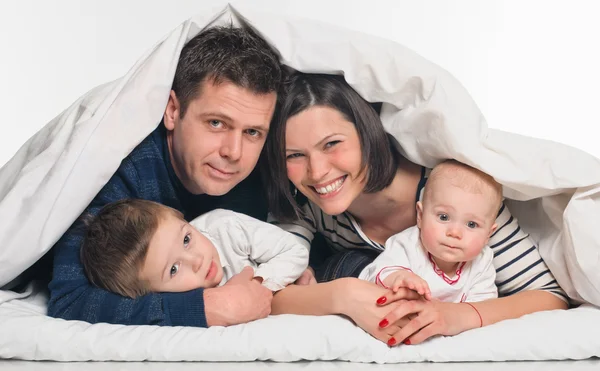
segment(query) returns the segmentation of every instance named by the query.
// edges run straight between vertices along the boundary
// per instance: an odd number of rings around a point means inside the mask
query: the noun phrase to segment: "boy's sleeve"
[[[496,275],[496,270],[493,264],[493,254],[490,248],[486,246],[483,251],[481,259],[477,263],[477,267],[472,267],[481,271],[475,278],[475,280],[467,293],[465,300],[467,302],[477,302],[497,298],[498,296],[498,291],[495,283]]]
[[[235,213],[228,210],[219,210],[211,212],[216,216],[211,216],[211,225],[218,225],[220,231],[218,232],[224,247],[234,248],[236,253],[244,258],[248,258],[258,264],[253,275],[263,278],[263,285],[273,291],[278,291],[292,283],[304,272],[308,265],[309,252],[306,246],[299,242],[296,237],[278,227],[243,214]],[[224,222],[216,222],[217,217]]]
[[[203,289],[195,290],[184,293],[150,294],[134,299],[126,298],[91,285],[84,272],[80,259],[80,251],[84,236],[83,224],[77,219],[54,246],[54,258],[52,279],[49,285],[50,297],[47,315],[68,320],[80,320],[92,323],[103,322],[128,325],[162,325],[207,327],[204,310]],[[103,206],[111,202],[127,198],[143,198],[139,193],[139,181],[134,166],[126,159],[106,185],[101,190],[84,212],[96,215]]]

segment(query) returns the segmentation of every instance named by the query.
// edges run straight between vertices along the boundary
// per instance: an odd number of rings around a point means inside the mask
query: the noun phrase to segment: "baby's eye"
[[[473,221],[469,221],[467,224],[467,225],[469,228],[474,229],[478,227],[478,223],[477,223]]]
[[[183,242],[183,243],[185,249],[189,244],[191,240],[191,236],[189,233],[185,235]]]
[[[438,215],[439,220],[443,221],[447,221],[449,220],[449,216],[447,214],[443,213]]]
[[[178,273],[179,269],[179,263],[177,263],[173,265],[170,270],[170,276],[172,277],[176,275]]]

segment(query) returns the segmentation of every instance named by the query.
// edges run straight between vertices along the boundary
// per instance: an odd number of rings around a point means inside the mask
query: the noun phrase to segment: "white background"
[[[600,123],[597,115],[600,81],[600,4],[593,0],[409,0],[361,0],[347,1],[307,0],[299,1],[253,0],[243,2],[271,11],[318,19],[396,40],[450,71],[465,85],[487,118],[490,127],[558,141],[580,148],[600,158],[600,146],[596,145]],[[60,1],[2,0],[0,4],[0,150],[0,166],[6,162],[28,138],[90,88],[123,75],[145,51],[181,22],[210,5],[225,5],[225,0],[64,0]]]

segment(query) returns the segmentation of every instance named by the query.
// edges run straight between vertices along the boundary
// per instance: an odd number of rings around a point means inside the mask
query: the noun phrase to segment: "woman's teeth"
[[[322,194],[320,195],[325,195],[335,191],[339,189],[343,183],[346,177],[342,177],[333,183],[328,185],[325,187],[314,187],[317,193]]]

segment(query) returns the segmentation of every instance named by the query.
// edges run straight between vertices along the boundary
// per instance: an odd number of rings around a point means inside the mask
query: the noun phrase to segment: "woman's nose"
[[[322,156],[316,155],[310,156],[309,165],[309,176],[312,181],[317,182],[323,180],[326,175],[328,174],[330,167],[328,163],[327,159]]]

